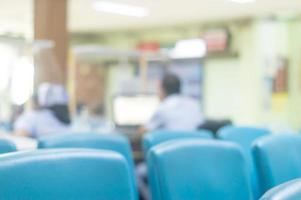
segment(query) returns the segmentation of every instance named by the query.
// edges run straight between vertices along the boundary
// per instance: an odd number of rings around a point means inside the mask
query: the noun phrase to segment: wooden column
[[[36,83],[47,81],[65,83],[66,79],[67,68],[69,40],[67,25],[67,0],[34,0],[34,40],[49,40],[54,42],[54,47],[51,49],[42,50],[37,56],[35,60],[36,62]]]

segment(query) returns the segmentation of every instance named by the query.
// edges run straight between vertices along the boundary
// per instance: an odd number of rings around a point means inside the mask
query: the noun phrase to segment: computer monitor
[[[114,122],[115,122],[117,126],[134,126],[143,125],[149,121],[156,110],[159,104],[159,98],[155,95],[136,95],[134,96],[118,96],[114,98],[113,105],[113,114]]]

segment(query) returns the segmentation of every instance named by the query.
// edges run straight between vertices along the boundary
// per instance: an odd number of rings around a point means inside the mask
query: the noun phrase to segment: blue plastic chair
[[[200,130],[198,131],[159,131],[151,132],[145,135],[143,139],[143,150],[145,158],[147,157],[147,154],[149,150],[153,147],[157,145],[171,140],[178,139],[193,139],[191,138],[200,139],[213,139],[213,135],[210,131],[204,130]]]
[[[70,133],[68,134],[57,134],[53,136],[41,138],[38,142],[38,148],[42,149],[49,148],[83,148],[102,149],[116,151],[123,155],[131,166],[134,166],[131,148],[129,142],[127,138],[121,135],[115,134],[107,134],[85,133]]]
[[[109,151],[78,149],[67,149],[53,150],[41,150],[30,152],[22,152],[6,154],[0,157],[0,199],[21,199],[42,200],[65,199],[63,200],[88,199],[104,199],[108,200],[127,199],[134,200],[134,186],[131,177],[130,170],[124,157],[115,152]]]
[[[247,160],[251,176],[252,182],[253,193],[256,198],[260,198],[261,194],[259,190],[259,186],[257,173],[252,154],[252,145],[255,140],[261,137],[267,136],[270,132],[269,130],[261,128],[249,127],[244,127],[228,126],[223,128],[218,131],[218,138],[227,141],[235,142],[235,143],[240,145],[243,149],[244,150],[244,154]]]
[[[264,194],[260,200],[300,200],[301,198],[301,179],[297,179],[280,185],[274,188],[273,188]]]
[[[237,145],[232,143],[210,140],[204,140],[196,139],[190,140],[176,140],[164,143],[156,146],[151,149],[148,155],[148,164],[150,184],[152,199],[156,200],[187,199],[233,200],[249,200],[253,199],[252,195],[250,179],[245,160],[243,156],[241,148]]]
[[[258,173],[258,177],[260,184],[262,194],[263,193],[276,186],[286,182],[297,178],[301,178],[301,136],[296,134],[287,134],[283,135],[274,135],[267,137],[261,138],[256,141],[253,147],[253,154]]]
[[[71,133],[67,134],[61,134],[63,135],[58,134],[53,136],[41,138],[38,143],[38,148],[42,149],[49,148],[85,148],[98,149],[109,150],[114,151],[119,153],[125,157],[130,167],[134,183],[137,185],[135,175],[134,169],[135,169],[134,163],[132,155],[132,151],[128,139],[123,136],[116,134],[111,134],[103,135],[105,134],[85,133]],[[136,191],[138,199],[138,193],[136,187],[135,188]]]
[[[17,149],[15,145],[15,144],[8,140],[2,139],[0,139],[0,154],[13,152],[16,151],[17,151]]]

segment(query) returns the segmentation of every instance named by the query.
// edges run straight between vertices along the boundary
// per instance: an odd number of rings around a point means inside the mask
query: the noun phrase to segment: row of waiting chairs
[[[10,200],[15,199],[29,199],[38,200],[42,199],[47,200],[62,199],[66,200],[81,199],[135,199],[135,194],[133,182],[131,180],[130,170],[126,161],[120,154],[111,151],[80,149],[53,149],[51,150],[42,150],[30,152],[22,152],[6,154],[0,157],[0,199]]]
[[[153,199],[258,199],[264,192],[277,185],[301,176],[298,155],[298,144],[301,149],[301,137],[297,135],[281,136],[271,136],[257,140],[253,147],[255,163],[251,151],[252,144],[255,139],[270,134],[266,129],[227,127],[219,131],[219,139],[233,141],[231,142],[213,141],[210,132],[203,131],[191,133],[159,132],[146,135],[143,142],[144,152],[148,159],[150,185]],[[31,180],[30,176],[34,175],[33,179],[40,188],[37,190],[43,192],[42,199],[55,199],[53,194],[45,192],[49,188],[53,191],[60,191],[65,193],[55,193],[65,199],[73,199],[66,191],[75,191],[79,193],[82,188],[86,191],[81,199],[92,199],[88,195],[96,194],[101,199],[138,199],[134,171],[134,166],[129,143],[124,137],[120,136],[89,134],[69,134],[62,136],[53,136],[39,141],[39,148],[65,148],[69,147],[103,149],[112,151],[99,151],[72,149],[74,150],[48,150],[7,155],[0,159],[0,185],[1,180],[5,181],[7,192],[4,188],[0,188],[0,200],[2,194],[9,193],[9,189],[16,191],[26,188]],[[21,176],[17,176],[13,184],[17,184],[21,179],[27,180],[17,188],[7,182],[10,176],[21,173],[10,169],[10,175],[2,172],[3,168],[11,166],[16,163],[16,170],[22,168],[18,164],[26,161],[22,157],[28,157],[30,161],[39,161],[33,167],[25,166]],[[99,159],[99,166],[95,167],[80,163],[88,163],[89,158],[80,159],[81,156],[87,156],[98,152],[103,159]],[[119,160],[120,171],[112,165],[103,163],[105,158],[114,157],[116,166]],[[85,177],[93,176],[94,169],[100,173],[94,176],[89,183],[85,182]],[[34,192],[29,189],[16,194],[26,196]],[[102,194],[95,191],[93,185],[101,184]],[[54,180],[66,180],[64,188]],[[12,144],[8,142],[8,152],[15,150]],[[104,183],[111,185],[114,190],[106,190]],[[284,155],[287,153],[286,157],[278,159],[278,155]],[[71,179],[67,177],[73,173],[77,174]],[[293,152],[293,157],[288,158],[290,152]],[[42,195],[39,191],[34,197]],[[242,148],[232,142],[240,144]],[[101,176],[107,177],[99,180]],[[280,165],[280,170],[275,170]],[[79,184],[76,187],[76,179]],[[114,187],[114,183],[120,188]],[[58,184],[57,188],[51,188]],[[286,160],[292,161],[287,164]],[[0,142],[0,147],[4,146]],[[108,194],[107,198],[103,194]],[[64,160],[65,155],[68,159]],[[50,171],[45,172],[46,168]],[[275,151],[277,155],[273,155]]]

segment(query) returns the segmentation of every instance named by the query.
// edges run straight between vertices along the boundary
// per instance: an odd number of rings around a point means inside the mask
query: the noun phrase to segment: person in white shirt
[[[68,97],[67,93],[65,89],[62,85],[49,83],[44,83],[39,86],[36,98],[34,100],[36,105],[34,109],[26,112],[19,117],[16,121],[14,125],[15,134],[28,137],[37,138],[51,134],[62,133],[69,131],[69,126],[71,122],[68,107]]]
[[[159,94],[161,102],[157,110],[149,122],[145,126],[140,129],[140,133],[148,132],[150,135],[152,131],[158,130],[179,131],[194,131],[203,123],[203,119],[200,106],[197,100],[181,94],[181,84],[180,80],[176,75],[170,74],[166,74],[163,78],[161,82]],[[139,190],[144,199],[149,199],[149,191],[145,182],[147,174],[147,168],[145,163],[141,163],[136,167],[136,172]]]
[[[181,84],[179,79],[176,75],[170,74],[166,74],[163,78],[161,82],[160,93],[159,93],[161,101],[162,101],[157,110],[149,122],[145,126],[145,131],[152,131],[160,129],[162,130],[191,131],[196,130],[199,125],[203,122],[203,118],[201,114],[201,109],[198,101],[188,96],[181,95]]]

